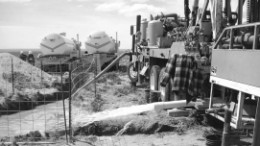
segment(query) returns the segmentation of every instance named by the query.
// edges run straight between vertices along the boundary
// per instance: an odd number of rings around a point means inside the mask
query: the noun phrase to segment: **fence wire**
[[[37,142],[49,140],[48,138],[56,131],[66,131],[64,125],[59,124],[67,114],[64,110],[68,108],[68,103],[63,102],[68,96],[68,91],[63,90],[67,88],[62,83],[62,73],[59,73],[58,67],[54,70],[55,74],[43,72],[40,66],[34,66],[14,56],[7,53],[2,53],[0,56],[0,93],[0,137],[2,142],[9,142],[15,139],[16,142],[33,141],[37,141]]]
[[[57,142],[54,137],[65,136],[66,140],[62,143],[56,144],[57,145],[73,142],[73,140],[90,145],[95,145],[106,146],[111,145],[124,146],[128,146],[129,137],[123,135],[119,137],[115,136],[104,137],[92,136],[87,136],[82,139],[78,137],[74,137],[73,131],[80,127],[77,124],[78,116],[84,115],[84,119],[90,123],[93,122],[93,119],[86,119],[94,112],[102,111],[103,97],[107,96],[111,97],[116,95],[112,92],[105,92],[106,86],[111,86],[119,84],[120,81],[112,80],[110,85],[106,84],[106,79],[102,77],[88,86],[84,87],[77,99],[70,98],[70,92],[73,93],[78,89],[97,76],[98,72],[97,67],[97,62],[94,56],[90,56],[77,63],[73,62],[65,67],[72,69],[67,71],[63,70],[61,63],[51,67],[51,69],[41,61],[36,68],[14,56],[5,54],[0,54],[0,59],[5,61],[0,63],[0,71],[2,75],[0,76],[1,88],[0,97],[1,101],[0,110],[0,138],[5,142],[11,142],[14,136],[17,142],[38,142],[38,145],[43,144],[47,144],[46,140],[49,142]],[[121,96],[131,99],[137,98],[132,95],[120,92]],[[144,145],[143,141],[136,141],[136,145]],[[109,75],[113,77],[117,76],[114,72]],[[119,124],[122,122],[120,121],[114,124]],[[48,73],[43,71],[48,69]],[[104,86],[99,86],[104,83]]]
[[[110,84],[113,86],[112,84],[116,85],[120,81],[114,80],[109,77],[110,76],[117,78],[119,72],[110,72],[105,75],[94,81],[90,84],[82,89],[75,98],[72,98],[72,118],[73,128],[72,126],[73,131],[77,131],[78,128],[84,128],[87,134],[94,130],[92,127],[86,129],[81,124],[86,125],[94,123],[95,118],[93,118],[92,114],[97,113],[97,114],[103,110],[102,105],[105,101],[102,99],[105,97],[111,96],[116,96],[115,93],[109,92],[104,92],[107,88],[107,76],[112,83]],[[92,80],[98,75],[98,62],[95,57],[94,57],[89,60],[89,62],[92,62],[87,65],[83,64],[77,68],[72,71],[72,82],[73,88],[72,92],[73,94],[76,90]],[[100,137],[96,136],[86,135],[86,137],[82,139],[78,138],[74,132],[75,135],[74,140],[81,143],[85,143],[90,145],[109,146],[128,146],[127,141],[124,135],[119,136]],[[122,96],[130,98],[137,98],[132,95],[122,94]],[[119,125],[122,121],[119,120],[114,123]],[[141,143],[137,142],[138,145],[142,145]],[[100,118],[102,119],[102,113]],[[82,117],[79,120],[78,117]],[[115,130],[119,132],[119,129]],[[79,121],[81,122],[79,126]],[[124,64],[125,66],[128,64]],[[108,128],[110,127],[105,127]]]

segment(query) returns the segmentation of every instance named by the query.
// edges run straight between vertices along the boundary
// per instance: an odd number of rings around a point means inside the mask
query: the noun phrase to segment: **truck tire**
[[[160,95],[161,99],[163,102],[168,101],[170,101],[171,91],[171,82],[169,81],[166,85],[165,87],[161,86],[160,87],[160,83],[163,79],[163,75],[165,71],[166,68],[164,68],[166,67],[162,68],[160,72],[159,77],[158,87],[161,94]]]
[[[127,74],[129,78],[131,81],[132,82],[137,82],[138,78],[137,73],[137,69],[134,69],[134,62],[132,62],[128,65],[127,70]]]
[[[153,65],[150,71],[150,91],[153,91],[158,90],[158,82],[159,78],[160,68],[158,65]]]

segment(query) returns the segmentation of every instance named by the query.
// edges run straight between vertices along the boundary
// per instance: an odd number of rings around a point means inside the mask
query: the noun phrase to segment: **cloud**
[[[26,2],[30,2],[32,0],[0,0],[0,2],[17,2],[21,3]]]
[[[78,8],[82,8],[84,6],[82,5],[77,5]]]
[[[149,1],[151,0],[131,0],[131,2],[138,3],[144,3]]]
[[[104,3],[100,5],[97,6],[96,9],[98,11],[110,12],[111,11],[116,11],[123,8],[124,7],[126,7],[126,4],[122,2],[117,2],[119,3]]]
[[[75,1],[78,2],[95,2],[95,0],[66,0],[69,2]]]
[[[119,13],[123,14],[127,16],[134,16],[138,14],[144,15],[155,14],[165,11],[165,8],[157,7],[153,5],[145,4],[136,4],[129,6],[125,6],[125,7],[119,10]]]
[[[89,2],[94,0],[76,0],[79,2]]]
[[[116,3],[104,3],[100,5],[99,4],[96,8],[97,11],[109,12],[113,12],[113,11],[126,16],[134,16],[138,14],[145,15],[153,14],[156,13],[156,14],[161,12],[165,11],[165,8],[157,7],[153,5],[147,4],[137,3],[139,4],[132,4],[132,5],[122,2],[118,2]]]

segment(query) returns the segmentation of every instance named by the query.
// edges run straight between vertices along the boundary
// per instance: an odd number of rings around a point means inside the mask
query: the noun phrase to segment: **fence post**
[[[14,78],[14,68],[13,63],[13,59],[11,56],[11,71],[12,85],[12,92],[14,95],[15,91],[14,87],[15,89],[15,85],[14,81],[15,83]]]
[[[95,56],[95,67],[94,80],[94,85],[95,99],[97,96],[97,92],[96,79],[95,79],[97,75],[97,70],[98,72],[97,68],[98,64],[97,58],[97,54],[93,55]],[[100,59],[99,57],[98,59]]]
[[[64,121],[65,131],[66,140],[66,144],[68,144],[68,138],[67,131],[68,133],[67,128],[66,113],[65,103],[64,99],[65,101],[64,96],[64,87],[63,89],[64,85],[63,82],[62,65],[61,60],[59,65],[60,71],[60,75],[61,81],[62,91],[61,92],[62,96],[63,110]]]
[[[42,76],[43,72],[42,74],[44,67],[43,69],[43,64],[41,59],[40,67],[41,69],[40,76],[41,80],[40,78],[41,84],[41,89],[43,86],[43,77]]]
[[[72,125],[71,121],[72,123],[71,112],[71,100],[72,96],[71,98],[72,93],[71,88],[72,90],[72,85],[71,87],[72,83],[72,79],[71,76],[72,78],[71,72],[72,74],[71,70],[72,72],[72,66],[70,61],[69,66],[69,132],[70,142],[72,142]]]

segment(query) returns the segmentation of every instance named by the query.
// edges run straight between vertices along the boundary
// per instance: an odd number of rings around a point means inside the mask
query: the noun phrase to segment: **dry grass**
[[[130,95],[128,94],[136,92],[136,88],[129,85],[125,85],[127,86],[122,86],[117,88],[114,93],[114,95],[119,96],[126,95]]]
[[[107,73],[101,77],[97,80],[97,83],[100,83],[111,82],[109,83],[113,85],[114,84],[121,84],[121,80],[122,82],[121,78],[120,78],[118,73],[114,72],[109,72]]]
[[[115,109],[120,107],[124,107],[138,104],[143,103],[144,99],[144,95],[143,91],[133,87],[132,88],[130,84],[127,75],[123,74],[119,72],[111,72],[107,73],[97,81],[97,94],[100,94],[102,97],[102,106],[101,111],[106,110]],[[88,86],[83,90],[79,93],[82,95],[73,101],[74,105],[78,107],[83,107],[84,110],[89,110],[92,112],[94,111],[89,107],[93,107],[89,104],[92,103],[95,98],[95,89],[93,84],[89,86]]]
[[[188,130],[198,126],[198,123],[197,123],[195,118],[188,118],[184,117],[180,118],[176,118],[167,116],[165,114],[157,115],[153,113],[141,113],[143,114],[129,116],[125,117],[120,117],[120,118],[101,121],[98,121],[88,125],[87,126],[78,128],[74,133],[76,137],[76,135],[95,135],[99,136],[110,135],[121,135],[128,134],[126,135],[139,134],[150,134],[164,132],[171,132],[175,131],[179,134],[183,134]]]

